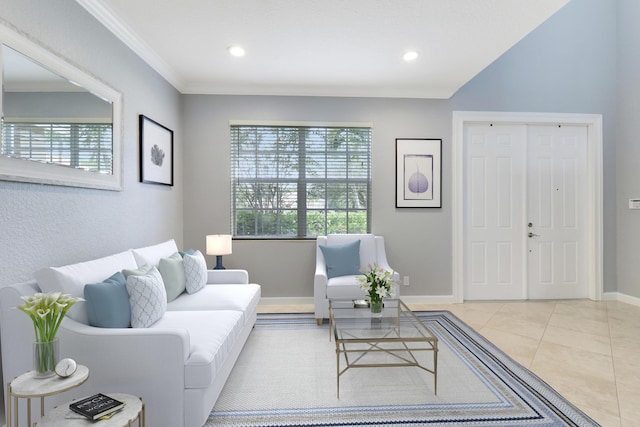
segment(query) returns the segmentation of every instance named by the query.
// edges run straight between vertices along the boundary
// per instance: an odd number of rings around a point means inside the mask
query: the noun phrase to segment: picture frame
[[[139,115],[140,160],[140,182],[163,185],[173,186],[173,175],[174,171],[173,158],[173,131],[148,117],[143,115]]]
[[[418,138],[396,138],[396,208],[441,208],[441,180],[442,174],[441,167],[442,161],[441,157],[442,139]]]

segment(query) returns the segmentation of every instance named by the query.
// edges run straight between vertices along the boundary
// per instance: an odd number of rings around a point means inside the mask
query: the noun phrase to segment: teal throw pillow
[[[350,275],[356,275],[361,274],[360,269],[360,239],[344,245],[333,245],[331,246],[319,245],[324,257],[327,269],[327,274],[328,278]]]
[[[144,264],[144,265],[136,269],[126,269],[122,270],[122,274],[124,275],[125,279],[129,277],[131,275],[140,276],[148,274],[152,267],[150,264]]]
[[[100,283],[88,284],[84,287],[84,296],[90,326],[106,328],[128,328],[130,325],[131,314],[130,310],[129,295],[126,288],[126,280],[122,272],[118,272],[107,279]]]
[[[166,292],[168,302],[172,301],[185,291],[186,286],[185,269],[183,265],[183,259],[180,254],[177,252],[167,258],[160,258],[158,269],[162,277]]]

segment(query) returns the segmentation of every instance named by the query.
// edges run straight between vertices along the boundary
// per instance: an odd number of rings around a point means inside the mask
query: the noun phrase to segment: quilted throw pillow
[[[183,261],[186,279],[186,289],[187,293],[192,294],[204,288],[207,282],[207,268],[205,258],[200,251],[196,251],[193,255],[186,253],[183,258]]]
[[[149,327],[163,316],[167,308],[167,297],[165,287],[161,276],[158,270],[153,266],[146,275],[131,275],[127,277],[126,287],[129,294],[129,298],[131,313],[131,326],[134,328],[140,328]]]

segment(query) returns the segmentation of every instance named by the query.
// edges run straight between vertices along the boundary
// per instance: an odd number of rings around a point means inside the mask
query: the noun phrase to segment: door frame
[[[588,213],[587,224],[588,241],[587,260],[588,297],[593,300],[601,300],[603,291],[603,140],[602,115],[592,114],[510,112],[453,111],[452,126],[452,244],[452,286],[454,302],[462,303],[464,299],[464,240],[464,214],[465,210],[464,185],[464,124],[471,123],[557,125],[587,125],[587,209]]]

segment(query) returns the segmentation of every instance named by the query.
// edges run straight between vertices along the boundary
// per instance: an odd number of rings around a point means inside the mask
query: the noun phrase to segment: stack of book
[[[112,398],[99,392],[98,394],[73,402],[69,404],[69,409],[74,412],[83,416],[91,420],[96,420],[110,416],[124,407],[125,403]]]

